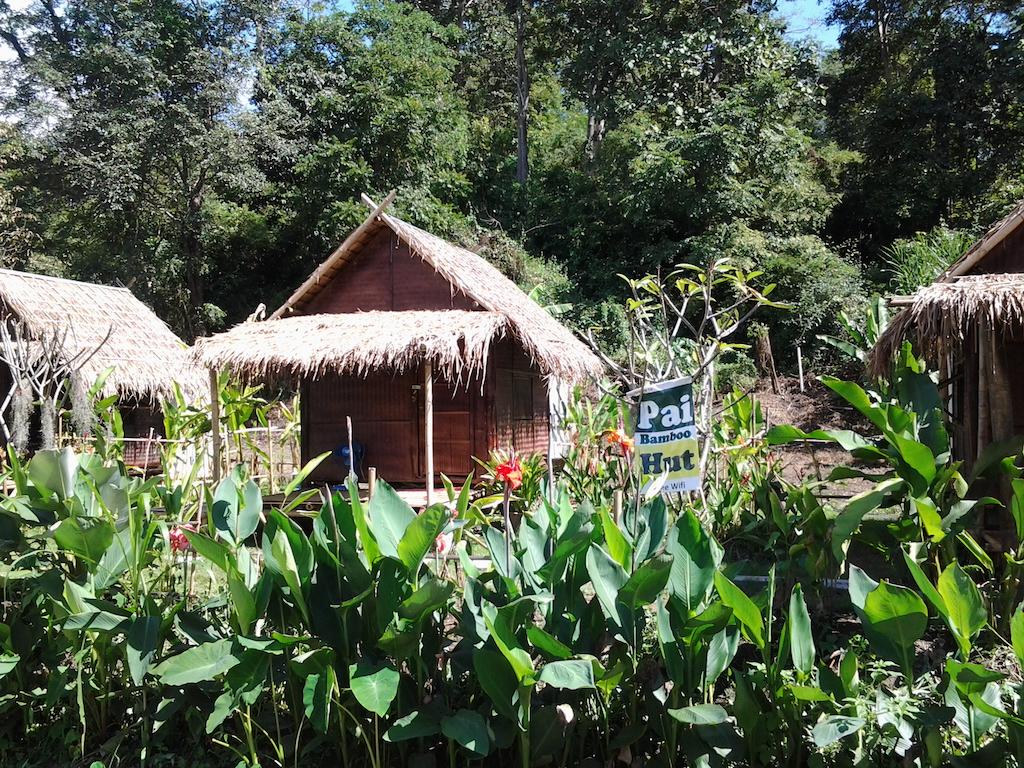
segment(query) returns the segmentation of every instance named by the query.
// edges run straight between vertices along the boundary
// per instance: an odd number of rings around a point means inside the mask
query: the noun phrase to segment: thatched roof
[[[990,329],[1019,329],[1024,323],[1024,274],[1007,273],[965,276],[931,284],[920,289],[910,298],[909,304],[893,319],[872,350],[869,366],[874,374],[883,375],[904,339],[911,339],[917,350],[934,362],[944,354],[961,346],[971,328],[983,323]]]
[[[69,354],[74,355],[81,350],[96,351],[82,366],[82,374],[90,385],[108,368],[113,369],[105,384],[106,393],[140,399],[154,399],[169,395],[176,380],[188,391],[195,391],[198,381],[197,370],[189,363],[187,347],[156,314],[125,288],[100,285],[4,269],[0,269],[0,305],[5,316],[20,321],[27,333],[38,336],[68,330],[63,342]]]
[[[506,319],[498,313],[478,311],[443,310],[439,311],[379,311],[299,316],[268,321],[243,323],[227,332],[198,340],[193,354],[205,366],[231,369],[252,377],[274,378],[285,374],[316,378],[328,373],[362,375],[375,370],[403,371],[429,360],[436,370],[450,380],[457,381],[484,368],[491,343],[505,335],[509,328]]]
[[[460,292],[476,303],[483,312],[501,319],[501,333],[516,340],[544,373],[569,381],[579,381],[600,375],[603,369],[601,362],[588,347],[521,290],[517,285],[479,255],[383,212],[393,198],[393,193],[379,206],[364,198],[373,209],[367,219],[334,251],[272,316],[270,321],[244,330],[236,329],[228,333],[235,339],[248,338],[252,346],[249,350],[237,349],[231,356],[233,369],[244,374],[252,374],[267,367],[260,348],[264,339],[279,338],[286,332],[273,329],[273,324],[300,314],[310,302],[355,256],[381,229],[389,229],[418,256]],[[444,359],[451,338],[467,328],[467,320],[457,313],[443,321],[437,316],[435,327],[438,359]],[[362,330],[364,323],[378,322],[378,335],[403,328],[408,318],[388,319],[387,315],[412,313],[367,312],[368,318],[347,321]],[[348,369],[364,371],[381,366],[386,358],[368,351],[360,368],[347,363]],[[287,358],[296,370],[316,370],[314,349],[318,344],[311,344],[309,362],[300,365],[293,355]],[[196,356],[205,364],[211,364],[203,351]],[[399,335],[396,344],[402,348],[406,336]],[[202,343],[201,350],[214,349],[214,344]],[[319,338],[317,342],[333,345],[336,341]],[[359,349],[353,348],[346,358],[359,355]],[[452,313],[446,311],[432,314],[445,315]],[[448,331],[440,331],[442,325],[447,325]]]

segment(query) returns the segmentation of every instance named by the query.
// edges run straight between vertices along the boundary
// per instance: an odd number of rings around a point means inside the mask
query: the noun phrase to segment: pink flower
[[[186,532],[194,532],[194,526],[190,525],[184,526],[177,526],[170,531],[169,536],[170,544],[172,551],[179,552],[184,552],[192,547],[186,535]]]
[[[445,556],[448,551],[450,550],[453,544],[453,533],[440,533],[435,540],[435,545],[436,551],[439,556]]]

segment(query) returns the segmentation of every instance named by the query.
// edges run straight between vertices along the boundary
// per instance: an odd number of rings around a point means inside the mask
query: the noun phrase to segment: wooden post
[[[219,397],[218,376],[215,369],[209,368],[209,380],[211,403],[212,456],[212,479],[215,484],[221,480],[221,451],[220,416]]]
[[[368,492],[368,500],[372,500],[374,495],[377,478],[377,468],[372,466],[368,468],[367,476]]]
[[[275,478],[273,441],[274,439],[272,427],[268,424],[267,429],[267,444],[268,466],[268,492],[273,495],[274,492]]]
[[[797,358],[798,366],[799,384],[801,393],[805,393],[805,385],[803,364],[802,357],[802,349],[798,344],[797,349]]]
[[[433,441],[433,377],[432,362],[426,361],[424,367],[424,408],[425,432],[426,495],[427,506],[433,505],[434,497],[434,464]]]
[[[352,434],[352,421],[350,416],[346,416],[347,434],[348,438],[349,460],[350,467],[349,470],[349,477],[356,481],[358,486],[358,479],[354,464],[354,446]]]
[[[617,524],[621,523],[623,508],[623,501],[624,495],[622,489],[615,489],[613,492],[613,518]]]

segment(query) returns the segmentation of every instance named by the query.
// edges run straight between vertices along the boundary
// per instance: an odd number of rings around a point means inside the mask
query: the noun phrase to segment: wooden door
[[[456,386],[442,380],[435,379],[433,386],[434,420],[434,463],[435,473],[455,478],[464,478],[474,469],[472,457],[474,449],[473,442],[474,413],[476,408],[478,394],[472,384]],[[419,401],[419,446],[419,474],[425,479],[425,467],[424,462],[425,446],[423,397],[422,392]]]

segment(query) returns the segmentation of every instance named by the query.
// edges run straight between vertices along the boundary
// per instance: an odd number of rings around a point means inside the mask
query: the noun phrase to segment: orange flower
[[[513,491],[522,485],[523,477],[522,467],[518,457],[513,457],[508,460],[498,465],[495,469],[495,477],[504,483],[507,489]]]
[[[605,434],[606,442],[611,446],[619,446],[624,453],[628,453],[634,449],[634,439],[626,434],[623,429],[617,429],[613,430],[608,430]]]

